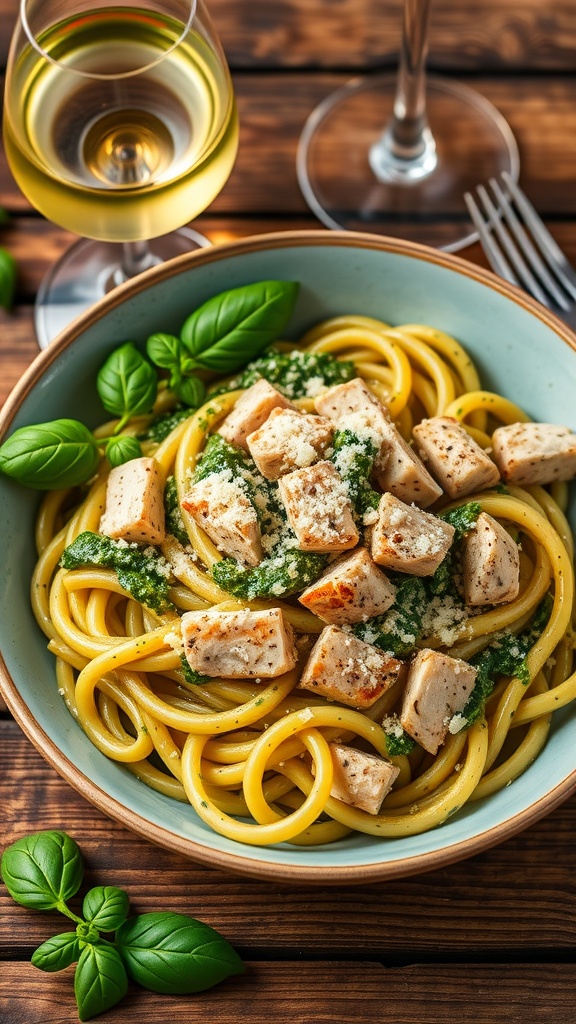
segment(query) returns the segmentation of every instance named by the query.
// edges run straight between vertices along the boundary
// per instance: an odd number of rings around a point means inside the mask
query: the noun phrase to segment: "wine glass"
[[[208,206],[222,188],[233,167],[238,143],[238,125],[234,96],[226,60],[202,0],[21,0],[20,14],[11,45],[6,76],[4,114],[4,140],[8,162],[21,191],[42,214],[59,225],[83,236],[52,269],[40,289],[34,314],[38,344],[44,348],[67,323],[121,281],[182,252],[207,244],[207,239],[185,225]]]
[[[453,253],[477,239],[467,214],[462,196],[479,181],[488,180],[506,170],[517,182],[520,162],[515,139],[505,119],[485,98],[466,86],[426,75],[431,0],[405,0],[401,51],[397,74],[358,77],[327,97],[309,116],[301,136],[297,156],[297,175],[303,195],[316,216],[330,228],[368,231],[422,242]]]

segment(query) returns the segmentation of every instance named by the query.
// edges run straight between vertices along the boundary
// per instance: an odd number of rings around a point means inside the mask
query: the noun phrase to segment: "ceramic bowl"
[[[228,288],[274,277],[301,281],[301,289],[290,333],[295,337],[324,317],[354,312],[375,316],[393,324],[416,321],[434,325],[459,338],[476,361],[486,387],[506,394],[536,419],[566,424],[576,431],[576,338],[560,321],[518,290],[464,260],[412,244],[352,233],[300,232],[267,235],[201,251],[160,266],[123,285],[71,326],[52,347],[40,354],[7,401],[0,418],[2,434],[25,424],[66,416],[81,419],[93,426],[103,418],[93,382],[107,352],[126,339],[143,340],[154,330],[176,332],[190,310],[209,297]],[[355,834],[337,844],[311,849],[284,845],[261,848],[238,844],[210,831],[190,808],[150,790],[120,765],[107,760],[89,741],[70,715],[57,691],[53,659],[30,611],[28,588],[34,561],[33,524],[38,495],[4,478],[0,479],[0,512],[4,585],[0,593],[1,687],[5,700],[25,733],[53,767],[88,800],[150,841],[207,864],[259,877],[320,883],[359,882],[403,876],[435,868],[476,853],[513,835],[553,809],[576,789],[576,711],[570,707],[556,714],[548,743],[534,764],[515,782],[487,800],[469,804],[442,826],[422,835],[385,841]],[[569,514],[576,527],[575,502]]]

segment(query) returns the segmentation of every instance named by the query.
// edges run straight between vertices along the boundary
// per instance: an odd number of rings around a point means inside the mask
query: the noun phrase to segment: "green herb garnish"
[[[539,605],[529,625],[524,630],[517,634],[505,631],[496,636],[482,652],[470,659],[470,663],[478,670],[474,688],[462,712],[463,716],[470,725],[483,714],[486,701],[491,694],[499,677],[506,676],[518,678],[526,687],[531,681],[526,659],[529,652],[542,633],[549,619],[552,607],[552,599],[547,595]]]
[[[364,514],[371,509],[377,509],[380,502],[381,495],[372,488],[369,481],[378,449],[377,445],[368,437],[362,437],[347,429],[335,431],[333,442],[333,452],[331,460],[345,484],[356,516],[361,521]]]
[[[359,638],[398,657],[405,657],[413,652],[422,634],[423,626],[423,618],[428,602],[426,588],[421,578],[415,577],[394,577],[391,573],[390,577],[396,588],[396,597],[393,605],[382,615],[371,618],[354,626],[352,631]]]
[[[269,351],[249,364],[242,373],[211,391],[211,396],[238,389],[246,389],[263,378],[278,389],[288,398],[295,399],[310,396],[311,390],[315,395],[318,390],[344,383],[354,378],[357,373],[354,362],[347,360],[341,360],[327,353],[312,353],[295,350],[288,353]]]
[[[71,837],[60,831],[44,831],[16,841],[3,852],[0,867],[2,878],[12,898],[22,906],[37,910],[57,910],[74,923],[75,930],[59,934],[43,943],[32,955],[32,965],[46,972],[60,971],[75,963],[74,988],[79,1018],[84,1021],[113,1007],[127,994],[129,978],[153,992],[182,995],[208,989],[230,976],[242,973],[243,965],[233,947],[215,930],[208,925],[186,915],[170,912],[149,913],[129,918],[129,897],[125,891],[112,886],[96,886],[85,894],[81,917],[69,908],[68,902],[79,890],[83,877],[83,863],[79,847]]]
[[[173,606],[169,598],[170,583],[166,569],[166,565],[153,547],[141,548],[116,541],[106,536],[87,531],[78,536],[64,551],[59,564],[65,569],[78,569],[90,566],[109,568],[116,572],[120,585],[138,601],[160,614]]]
[[[191,314],[183,325],[180,336],[181,341],[191,360],[190,368],[207,369],[222,373],[232,373],[257,355],[273,341],[280,337],[288,323],[294,307],[299,287],[296,282],[284,281],[263,281],[227,291],[210,299]]]
[[[218,585],[234,596],[245,600],[289,596],[304,589],[315,581],[327,564],[328,555],[304,551],[289,547],[279,547],[271,556],[262,560],[258,566],[247,568],[232,558],[225,558],[215,563],[210,572]]]

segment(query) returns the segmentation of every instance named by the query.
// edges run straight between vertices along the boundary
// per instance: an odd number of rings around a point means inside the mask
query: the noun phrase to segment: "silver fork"
[[[492,268],[507,281],[523,288],[572,327],[576,328],[576,273],[525,195],[505,171],[501,176],[505,186],[504,190],[496,179],[490,179],[491,196],[486,186],[479,185],[476,190],[483,209],[468,191],[464,197],[470,215],[479,235],[481,244]]]

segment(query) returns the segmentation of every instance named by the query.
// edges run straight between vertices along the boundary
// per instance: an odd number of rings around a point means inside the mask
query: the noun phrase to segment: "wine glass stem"
[[[384,132],[371,148],[369,156],[371,167],[378,180],[409,184],[431,174],[437,163],[436,146],[427,121],[426,106],[426,62],[428,49],[431,0],[405,0],[404,6],[402,40],[395,96],[392,117]]]
[[[159,263],[161,260],[153,255],[147,241],[143,241],[122,242],[122,251],[121,272],[126,280],[131,278]]]

